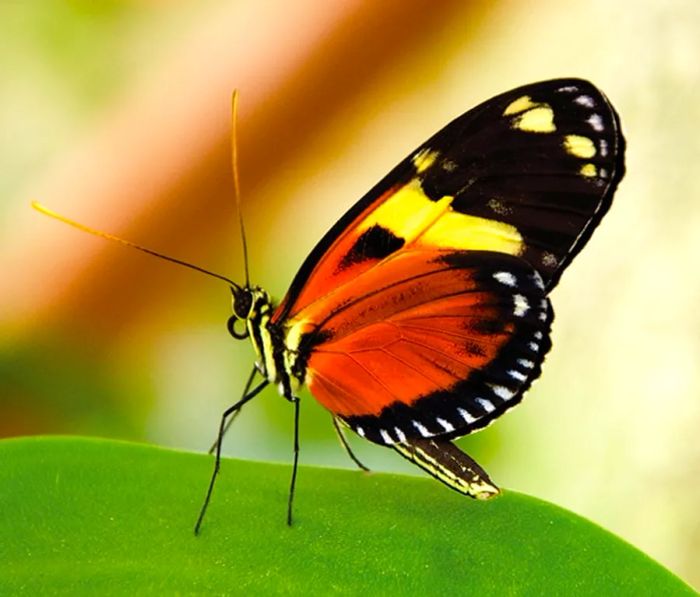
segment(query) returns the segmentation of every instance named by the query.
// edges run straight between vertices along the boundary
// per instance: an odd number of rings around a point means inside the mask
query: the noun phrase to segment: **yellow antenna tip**
[[[41,213],[55,217],[57,214],[43,205],[39,202],[33,199],[30,204],[32,208]]]

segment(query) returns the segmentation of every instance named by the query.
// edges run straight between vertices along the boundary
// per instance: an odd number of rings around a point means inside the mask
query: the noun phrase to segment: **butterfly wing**
[[[316,399],[371,441],[387,444],[412,438],[457,437],[483,426],[518,402],[538,372],[549,343],[551,312],[546,296],[606,212],[623,173],[624,144],[617,115],[605,96],[586,80],[562,79],[525,86],[494,97],[454,120],[405,159],[341,218],[308,256],[271,320],[283,330],[288,351],[295,355],[294,376],[307,382]]]
[[[519,402],[523,392],[539,374],[540,364],[549,348],[549,331],[552,314],[540,275],[522,259],[493,252],[412,250],[400,252],[358,279],[357,284],[338,291],[329,305],[319,300],[316,313],[322,333],[307,335],[297,350],[308,357],[305,365],[307,382],[314,397],[360,435],[376,443],[391,444],[413,438],[458,437],[482,427]]]
[[[548,290],[554,287],[567,264],[579,252],[610,205],[615,190],[624,173],[624,143],[617,114],[605,96],[589,82],[577,79],[559,79],[523,86],[490,99],[454,120],[399,164],[333,226],[305,260],[274,318],[277,322],[303,316],[301,310],[380,264],[387,256],[410,247],[469,250],[490,250],[523,257],[540,273]]]

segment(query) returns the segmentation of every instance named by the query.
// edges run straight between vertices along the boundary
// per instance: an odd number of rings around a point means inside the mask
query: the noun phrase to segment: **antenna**
[[[231,134],[231,161],[236,207],[238,215],[242,241],[245,273],[245,284],[246,288],[250,287],[247,243],[244,224],[242,214],[240,196],[240,188],[238,166],[237,135],[238,105],[238,99],[239,93],[237,89],[232,92]]]
[[[210,271],[198,266],[160,253],[102,231],[96,230],[72,220],[55,212],[36,201],[32,201],[31,206],[40,213],[55,219],[87,233],[113,241],[128,247],[130,247],[156,257],[185,267],[226,282],[237,290],[241,290],[240,286],[228,278]]]

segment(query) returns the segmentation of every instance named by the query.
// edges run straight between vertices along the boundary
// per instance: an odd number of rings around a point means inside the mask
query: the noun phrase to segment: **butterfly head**
[[[231,286],[232,297],[232,307],[233,315],[229,318],[227,326],[231,335],[237,339],[246,339],[249,335],[249,322],[255,326],[259,326],[261,322],[262,316],[269,315],[271,308],[271,300],[269,294],[263,289],[258,286],[251,287],[247,286]],[[237,329],[236,324],[243,321],[243,330]]]

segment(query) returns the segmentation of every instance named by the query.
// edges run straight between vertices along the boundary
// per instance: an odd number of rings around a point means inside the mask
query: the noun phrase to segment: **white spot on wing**
[[[476,398],[476,402],[482,406],[487,413],[491,413],[495,410],[495,406],[489,401],[485,399],[481,398]]]
[[[515,316],[519,317],[523,317],[529,309],[530,305],[524,295],[518,294],[513,295],[514,303],[514,308],[513,312]]]
[[[427,428],[418,421],[414,420],[412,422],[413,425],[423,437],[428,438],[428,437],[432,437],[433,435]]]
[[[585,107],[589,108],[593,108],[595,105],[593,98],[587,95],[580,95],[574,99],[574,102]]]
[[[597,114],[592,114],[587,120],[587,121],[595,131],[600,132],[604,130],[603,121],[601,115]]]
[[[394,441],[389,435],[385,429],[380,429],[379,432],[382,439],[386,444],[391,444],[395,443]]]
[[[511,287],[515,287],[517,283],[516,277],[512,273],[504,271],[500,271],[502,272],[497,272],[493,274],[493,278],[499,282],[507,286]]]
[[[518,359],[517,362],[520,366],[527,369],[531,369],[534,368],[535,364],[533,361],[525,359]]]
[[[578,88],[575,86],[564,86],[557,89],[558,92],[571,93],[578,91]]]
[[[438,417],[436,421],[446,432],[450,432],[454,431],[454,426],[450,423],[447,421],[443,419]]]
[[[542,332],[538,330],[534,333],[534,337],[539,340],[540,340],[544,337],[543,336]]]
[[[355,429],[356,433],[362,437],[365,437],[365,432],[363,428],[361,427],[356,427]]]
[[[508,375],[514,379],[518,381],[522,382],[526,381],[527,377],[527,376],[520,372],[515,370],[508,370]]]
[[[493,386],[492,389],[493,393],[504,400],[508,400],[512,398],[516,393],[504,386]]]
[[[404,433],[400,428],[396,427],[394,429],[395,433],[399,440],[402,443],[406,441],[406,437]]]
[[[533,280],[535,284],[540,290],[544,290],[545,288],[543,280],[540,274],[536,271],[535,271],[532,276]]]
[[[536,352],[539,350],[539,344],[534,342],[530,342],[528,345],[531,351]]]
[[[604,139],[600,139],[599,143],[600,151],[600,156],[605,158],[608,154],[608,144],[606,140]]]
[[[466,409],[462,408],[458,408],[457,410],[460,416],[464,419],[466,423],[470,424],[477,420],[476,419],[476,418],[471,415]]]

